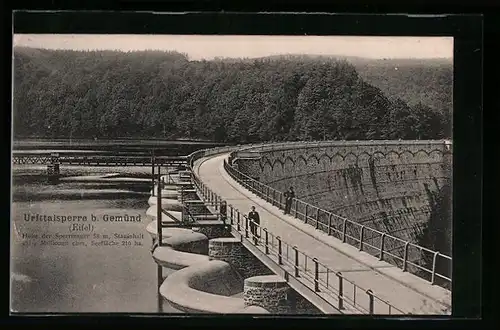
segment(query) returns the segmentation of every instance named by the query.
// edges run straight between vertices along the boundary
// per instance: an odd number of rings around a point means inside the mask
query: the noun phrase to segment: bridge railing
[[[358,247],[360,251],[364,251],[378,257],[379,259],[395,265],[404,271],[408,271],[410,265],[415,268],[413,272],[435,285],[437,277],[451,285],[452,279],[438,270],[437,264],[441,263],[448,267],[443,268],[451,269],[452,258],[437,251],[431,250],[361,224],[347,219],[295,198],[292,203],[291,214],[305,223],[311,225],[320,230],[349,244]],[[284,197],[283,193],[252,178],[237,170],[225,160],[224,167],[228,174],[240,184],[261,198],[275,206],[284,209]],[[430,268],[422,264],[424,260],[433,260]],[[410,256],[419,256],[420,263],[413,261]],[[422,271],[417,274],[416,269]]]
[[[225,217],[229,224],[243,239],[256,246],[285,271],[314,292],[318,294],[327,302],[341,311],[360,314],[405,314],[405,312],[399,309],[384,299],[374,294],[372,290],[361,287],[348,279],[341,273],[325,265],[315,258],[299,250],[297,246],[290,244],[253,221],[246,215],[231,205],[227,206]],[[226,202],[201,181],[197,176],[193,174],[192,181],[202,199],[213,204],[215,209],[220,205]],[[251,229],[255,225],[255,232]]]
[[[295,198],[291,208],[291,214],[322,231],[360,249],[377,257],[381,260],[395,265],[405,271],[415,272],[420,269],[419,276],[427,279],[430,283],[435,284],[437,279],[450,286],[452,282],[451,276],[446,275],[444,271],[439,271],[438,264],[443,265],[442,269],[451,269],[452,258],[439,252],[418,245],[347,219]],[[360,145],[378,145],[382,144],[389,145],[400,144],[417,145],[451,145],[451,141],[445,140],[422,141],[417,140],[413,141],[322,141],[278,143],[242,145],[205,149],[197,151],[188,156],[188,162],[191,169],[196,160],[207,156],[239,150],[277,150],[304,145],[312,147],[336,144],[343,145],[347,144]],[[284,198],[283,193],[256,180],[238,171],[225,161],[224,166],[226,171],[237,181],[255,194],[281,209],[284,209]],[[427,267],[422,264],[423,259],[429,262],[433,266]],[[416,261],[409,256],[420,256]]]
[[[118,166],[137,165],[144,166],[152,163],[152,157],[145,155],[129,155],[94,153],[75,154],[67,153],[40,153],[18,152],[14,152],[12,156],[12,164],[17,165],[44,165],[52,162],[56,158],[59,163],[67,165],[110,166]],[[182,163],[186,157],[184,156],[156,156],[155,161],[158,164],[168,164],[174,162]]]

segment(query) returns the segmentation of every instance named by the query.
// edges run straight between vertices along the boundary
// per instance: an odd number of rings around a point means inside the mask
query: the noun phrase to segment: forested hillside
[[[364,80],[370,84],[378,88],[390,98],[399,98],[406,102],[412,107],[420,103],[430,107],[446,116],[452,116],[453,64],[452,59],[445,58],[429,59],[372,59],[350,56],[334,56],[338,59],[343,59],[353,64],[356,69]],[[331,59],[331,56],[280,55],[268,57],[275,60],[290,59],[295,59],[319,61],[327,61]]]
[[[379,60],[367,62],[359,62],[354,64],[365,81],[379,88],[388,96],[392,95],[401,98],[411,106],[415,105],[421,102],[446,116],[452,116],[453,64],[451,60],[441,59],[443,60]]]
[[[384,95],[382,91],[364,81],[353,65],[343,60],[302,58],[298,57],[268,58],[239,61],[232,60],[190,61],[185,54],[149,51],[133,52],[98,51],[86,52],[16,48],[14,52],[14,133],[16,137],[75,137],[93,138],[140,137],[205,139],[240,143],[266,140],[331,139],[425,139],[448,137],[450,133],[448,118],[442,111],[423,103],[408,104],[397,97]]]

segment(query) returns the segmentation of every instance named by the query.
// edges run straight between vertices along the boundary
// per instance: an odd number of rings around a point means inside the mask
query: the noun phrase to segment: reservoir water
[[[151,185],[147,177],[150,173],[150,167],[81,167],[61,166],[62,181],[56,185],[46,184],[46,166],[13,166],[11,224],[11,310],[18,312],[60,312],[64,313],[79,312],[103,312],[154,313],[158,312],[157,295],[157,266],[150,254],[151,240],[145,229],[150,220],[145,217]],[[51,217],[84,218],[95,227],[88,238],[74,238],[69,222],[51,221],[32,221],[38,214],[38,219]],[[140,221],[103,221],[113,216],[140,216]],[[179,313],[164,301],[163,313]],[[107,245],[100,243],[105,235],[118,245]],[[98,222],[91,222],[91,216],[98,218]]]

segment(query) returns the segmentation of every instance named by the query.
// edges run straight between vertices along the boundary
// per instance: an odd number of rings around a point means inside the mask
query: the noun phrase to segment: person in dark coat
[[[290,214],[291,207],[293,199],[295,198],[295,194],[292,186],[291,188],[290,186],[289,190],[284,193],[285,201],[285,207],[284,214]]]
[[[257,243],[258,235],[257,231],[257,228],[260,224],[260,218],[259,213],[255,210],[255,206],[252,206],[248,216],[249,223],[252,236],[255,242],[256,245]]]
[[[220,219],[224,222],[222,223],[226,224],[227,214],[227,205],[226,201],[222,201],[220,205]]]

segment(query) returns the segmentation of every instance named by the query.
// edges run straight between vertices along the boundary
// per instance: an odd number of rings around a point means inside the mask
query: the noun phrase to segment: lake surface
[[[150,220],[145,217],[150,188],[149,167],[101,167],[61,166],[62,182],[56,185],[46,184],[45,166],[13,166],[13,188],[11,245],[11,269],[12,273],[11,310],[19,312],[104,312],[154,313],[158,312],[157,295],[157,266],[150,253],[151,239],[145,228]],[[44,217],[87,217],[87,223],[95,224],[92,234],[112,237],[116,234],[137,236],[133,239],[113,239],[118,245],[97,245],[101,239],[87,238],[74,238],[81,232],[71,231],[70,222],[42,221],[26,221]],[[141,216],[141,222],[104,222],[106,216]],[[162,310],[167,313],[179,313],[164,301]],[[100,176],[115,172],[114,182]],[[95,223],[90,220],[93,215],[101,221]],[[120,178],[117,182],[116,175]]]

